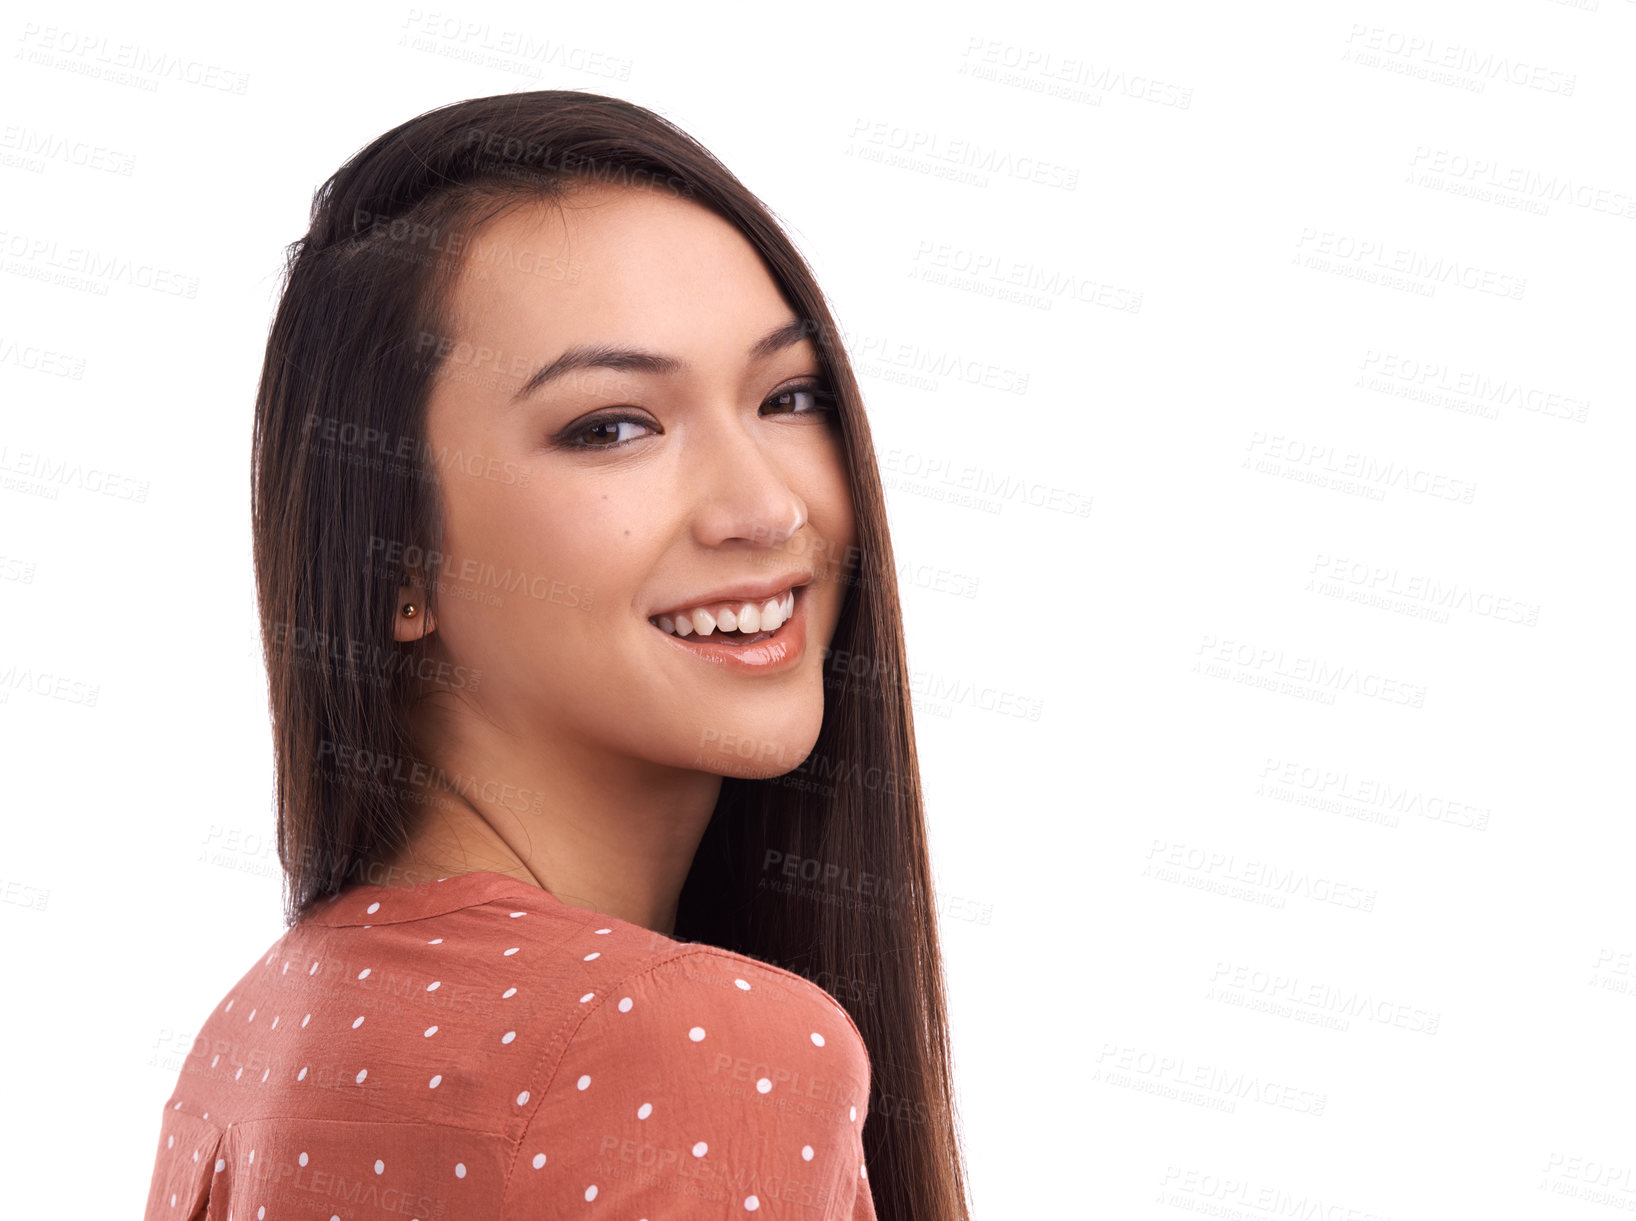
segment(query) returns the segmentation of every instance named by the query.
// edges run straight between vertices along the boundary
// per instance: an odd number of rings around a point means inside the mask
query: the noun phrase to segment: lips
[[[713,608],[699,607],[673,615],[662,615],[651,621],[661,630],[684,638],[697,636],[740,642],[771,634],[793,615],[796,592],[792,590],[763,602],[717,603]]]
[[[661,627],[660,619],[670,619],[673,630],[679,618],[686,618],[691,629],[701,627],[699,612],[703,612],[704,630],[709,631],[720,625],[732,630],[739,628],[738,621],[746,607],[750,607],[750,617],[758,621],[769,602],[783,602],[785,615],[793,610],[787,596],[791,590],[807,585],[812,579],[811,572],[794,572],[775,582],[746,583],[713,591],[649,616],[650,622]]]
[[[775,630],[746,633],[713,631],[702,638],[695,632],[685,635],[676,634],[674,619],[668,632],[661,622],[653,621],[655,630],[668,647],[722,669],[743,674],[769,674],[783,671],[799,663],[805,652],[807,629],[807,589],[799,586],[793,588],[787,599],[793,604],[791,613]],[[669,618],[657,615],[656,620]]]

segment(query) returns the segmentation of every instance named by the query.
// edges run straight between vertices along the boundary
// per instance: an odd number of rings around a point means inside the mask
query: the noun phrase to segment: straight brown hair
[[[864,1141],[869,1184],[881,1221],[967,1221],[969,1215],[952,1080],[943,976],[896,579],[883,494],[860,392],[822,292],[808,266],[764,204],[694,139],[654,112],[615,97],[556,89],[479,98],[438,108],[387,132],[357,153],[314,193],[308,233],[291,245],[257,395],[252,462],[254,560],[275,747],[277,829],[288,925],[351,881],[374,881],[374,869],[412,836],[419,808],[407,786],[381,782],[419,767],[406,713],[425,683],[428,645],[394,643],[397,591],[443,551],[436,460],[425,447],[425,406],[450,347],[449,295],[472,235],[508,207],[555,199],[569,186],[588,182],[672,193],[718,213],[748,239],[813,338],[835,403],[852,491],[859,561],[825,660],[825,710],[815,750],[788,774],[757,780],[727,776],[679,900],[675,938],[717,945],[799,973],[826,988],[853,1017],[869,1050],[872,1084]],[[435,614],[440,581],[425,581],[427,612]]]

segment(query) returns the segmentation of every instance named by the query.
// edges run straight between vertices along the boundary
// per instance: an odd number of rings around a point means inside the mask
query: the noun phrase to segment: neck
[[[387,885],[407,885],[475,871],[495,871],[541,887],[567,904],[606,914],[667,936],[673,934],[680,892],[719,795],[720,775],[665,767],[626,757],[589,758],[576,744],[561,741],[542,747],[530,743],[525,751],[505,748],[503,743],[447,740],[433,756],[435,784],[416,792],[422,812],[406,846],[384,859]]]

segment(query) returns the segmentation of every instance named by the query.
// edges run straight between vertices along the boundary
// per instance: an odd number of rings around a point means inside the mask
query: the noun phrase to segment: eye
[[[784,389],[768,399],[762,407],[777,405],[778,409],[775,413],[803,415],[835,411],[835,395],[819,383],[811,383]],[[800,400],[805,400],[808,405],[803,408],[792,406]]]
[[[621,426],[631,425],[642,428],[652,428],[642,417],[631,415],[615,415],[591,419],[561,436],[562,443],[568,448],[590,449],[595,448],[611,449],[621,447],[636,439],[635,434],[621,434]],[[594,435],[599,439],[587,442],[583,438]]]
[[[641,433],[624,431],[625,425],[655,433],[656,429],[644,416],[625,413],[593,417],[560,434],[556,441],[565,448],[584,450],[621,448],[639,439]],[[815,381],[780,390],[762,404],[762,413],[807,416],[835,415],[836,396],[823,384]]]

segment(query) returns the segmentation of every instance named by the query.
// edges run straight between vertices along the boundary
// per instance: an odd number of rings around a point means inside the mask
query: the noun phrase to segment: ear
[[[405,585],[399,587],[396,609],[394,613],[394,639],[399,642],[412,642],[431,634],[435,629],[435,621],[426,610],[423,593],[414,587]]]

